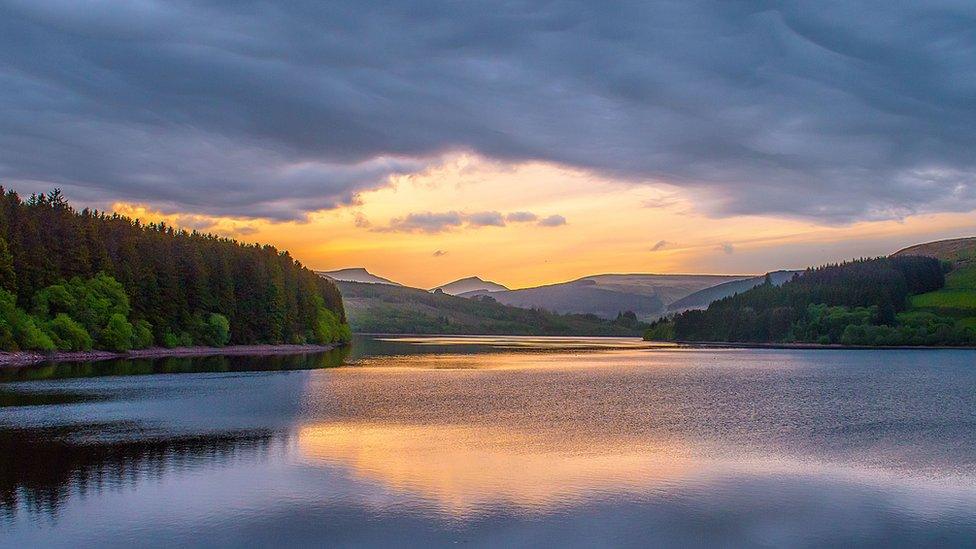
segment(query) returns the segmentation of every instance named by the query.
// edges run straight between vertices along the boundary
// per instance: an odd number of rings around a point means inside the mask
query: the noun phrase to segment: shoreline
[[[907,345],[895,346],[881,346],[859,345],[804,343],[773,343],[723,342],[683,341],[665,341],[643,340],[649,343],[670,343],[684,347],[712,348],[773,349],[828,350],[976,350],[976,346],[920,346],[911,346]]]
[[[314,345],[284,344],[277,345],[267,344],[257,345],[237,345],[222,347],[209,347],[201,346],[168,348],[158,347],[119,352],[97,350],[87,351],[59,351],[48,353],[32,351],[0,352],[0,368],[29,366],[46,363],[99,361],[117,359],[133,359],[179,357],[232,356],[262,356],[313,353],[333,350],[345,344]]]

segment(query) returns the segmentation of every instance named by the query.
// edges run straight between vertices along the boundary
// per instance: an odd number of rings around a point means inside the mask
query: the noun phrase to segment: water
[[[450,337],[358,339],[352,350],[297,357],[220,357],[50,366],[0,371],[0,545],[9,547],[444,545],[499,546],[976,546],[976,352],[960,350],[884,351],[691,349],[649,345],[628,339]]]

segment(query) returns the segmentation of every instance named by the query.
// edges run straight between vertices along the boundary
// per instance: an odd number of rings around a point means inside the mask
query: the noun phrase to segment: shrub
[[[202,328],[202,341],[205,345],[218,347],[223,346],[230,340],[230,326],[229,321],[225,316],[218,313],[211,313],[207,318]]]
[[[152,331],[152,325],[148,322],[144,320],[138,320],[133,326],[133,337],[132,344],[133,348],[140,349],[151,347],[154,343],[154,339]]]
[[[188,347],[193,345],[193,337],[187,332],[183,331],[175,333],[167,330],[162,337],[162,345],[167,348],[184,347]]]
[[[57,348],[50,337],[39,328],[32,317],[22,310],[16,307],[16,298],[12,293],[0,289],[0,341],[5,341],[5,350],[25,350],[52,351]]]
[[[126,351],[132,348],[134,336],[134,329],[131,323],[127,320],[125,316],[119,313],[114,313],[109,318],[107,325],[101,330],[100,337],[101,344],[105,349],[115,351]]]
[[[92,339],[90,335],[81,324],[73,320],[66,313],[58,313],[53,320],[49,321],[46,325],[46,331],[59,350],[70,351],[86,351],[92,349]]]

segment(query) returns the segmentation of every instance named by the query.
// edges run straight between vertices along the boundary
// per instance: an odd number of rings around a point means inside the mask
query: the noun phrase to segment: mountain
[[[560,315],[544,311],[519,308],[500,304],[490,297],[478,296],[467,298],[402,286],[339,281],[337,285],[342,293],[347,317],[353,331],[363,333],[551,335],[624,336],[639,336],[648,325],[637,322],[636,318],[625,316],[612,320],[603,319],[592,315]]]
[[[935,258],[944,261],[949,261],[955,265],[976,263],[976,237],[959,238],[943,240],[914,245],[895,252],[892,257],[915,255]]]
[[[705,309],[712,302],[735,294],[745,292],[765,282],[765,275],[746,279],[730,281],[697,291],[670,304],[668,308],[668,313],[678,313],[693,309]],[[803,271],[791,271],[781,270],[768,273],[773,284],[778,286],[791,279],[795,275]]]
[[[432,291],[440,290],[444,293],[455,296],[467,293],[476,292],[484,292],[505,291],[509,289],[501,284],[484,280],[475,276],[461,279],[430,289]]]
[[[364,268],[347,268],[333,271],[317,271],[318,274],[334,281],[356,282],[365,283],[384,284],[400,286],[401,284],[382,277],[377,276],[370,273]]]
[[[522,289],[488,292],[482,291],[468,292],[460,295],[465,297],[488,295],[504,304],[526,308],[536,308],[559,313],[593,314],[606,319],[615,318],[621,311],[633,311],[640,319],[647,320],[659,317],[667,313],[670,304],[694,292],[727,282],[752,278],[748,276],[722,275],[607,274],[589,276],[568,282]]]

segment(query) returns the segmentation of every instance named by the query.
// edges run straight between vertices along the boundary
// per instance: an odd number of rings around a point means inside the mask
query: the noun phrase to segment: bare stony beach
[[[49,362],[79,362],[118,359],[156,358],[171,357],[194,357],[219,355],[230,356],[261,356],[310,353],[329,351],[336,348],[338,344],[324,345],[311,345],[284,344],[280,345],[242,345],[222,347],[213,347],[199,346],[170,348],[158,347],[121,352],[101,351],[97,350],[89,351],[44,353],[31,351],[17,352],[0,352],[0,367],[16,367]]]

